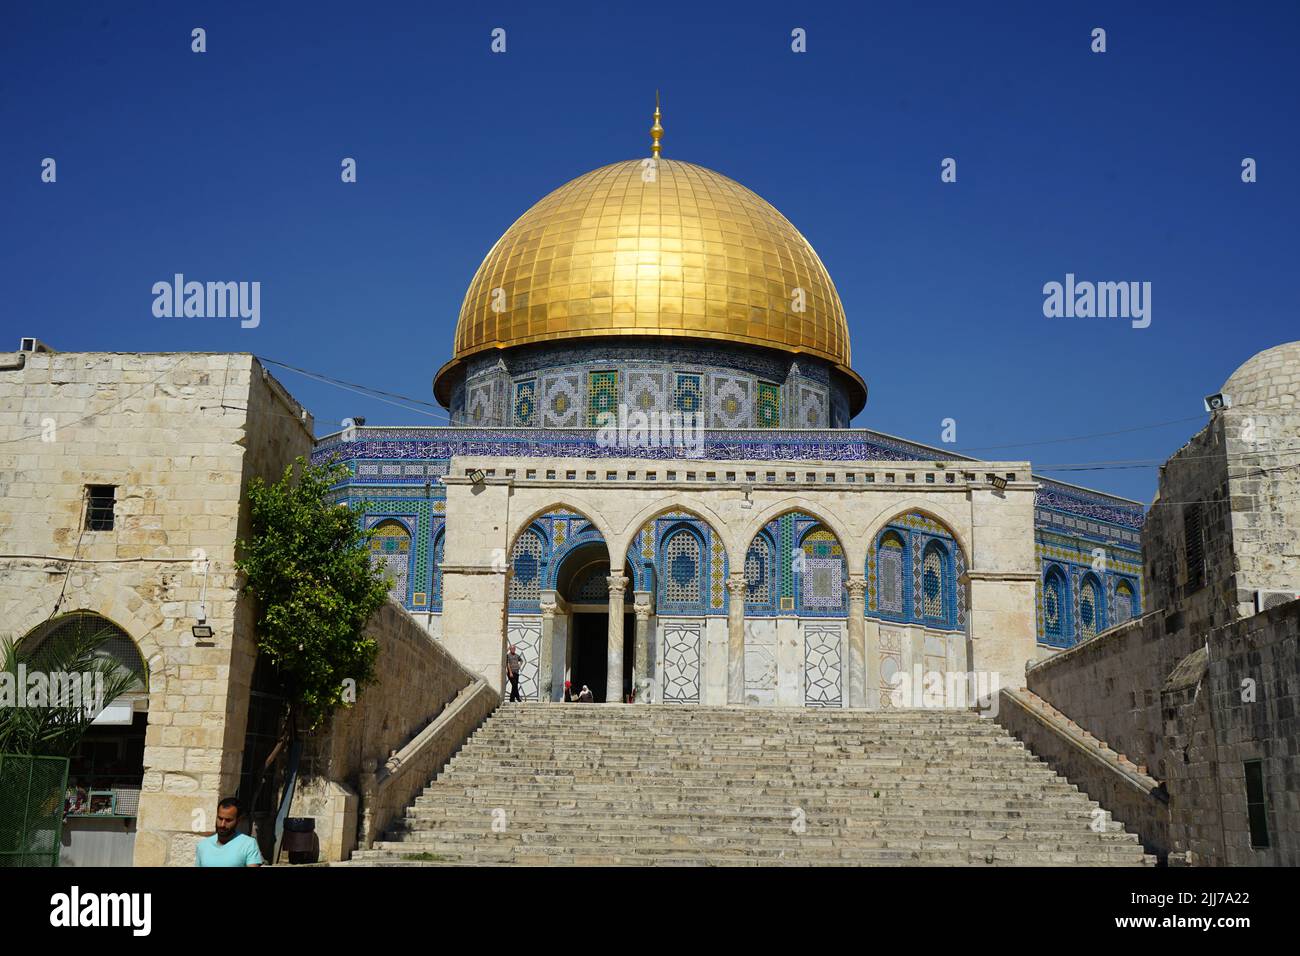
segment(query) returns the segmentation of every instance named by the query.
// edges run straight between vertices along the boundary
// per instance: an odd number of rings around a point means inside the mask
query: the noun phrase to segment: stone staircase
[[[1136,838],[990,720],[959,711],[862,711],[625,705],[517,704],[500,707],[374,848],[355,852],[349,865],[512,864],[579,865],[1154,865]]]

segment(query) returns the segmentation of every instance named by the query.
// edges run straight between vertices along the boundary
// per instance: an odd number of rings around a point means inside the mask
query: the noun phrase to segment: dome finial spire
[[[659,101],[659,91],[656,89],[656,106],[654,114],[654,122],[650,130],[652,141],[652,154],[653,158],[658,159],[661,153],[661,145],[660,141],[664,133],[664,129],[660,122],[661,116]]]

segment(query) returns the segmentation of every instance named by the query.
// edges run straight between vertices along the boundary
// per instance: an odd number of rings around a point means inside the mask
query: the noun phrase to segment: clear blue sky
[[[216,3],[7,3],[0,15],[0,274],[5,292],[2,348],[33,334],[64,350],[249,352],[431,402],[431,375],[448,356],[462,294],[486,250],[518,215],[548,191],[591,168],[647,153],[654,88],[662,89],[666,153],[737,178],[778,207],[813,243],[833,276],[849,316],[854,363],[872,394],[856,424],[935,444],[945,417],[958,421],[957,449],[989,457],[1030,458],[1041,473],[1149,501],[1156,468],[1061,471],[1051,465],[1166,457],[1201,425],[1201,400],[1255,351],[1299,337],[1296,272],[1298,196],[1296,4],[1103,3],[741,4],[282,4]],[[261,281],[261,326],[242,330],[235,320],[154,318],[150,286],[179,272],[199,280]],[[1070,272],[1083,279],[1152,282],[1152,325],[1136,330],[1124,319],[1045,319],[1042,286]],[[377,424],[431,424],[439,420],[277,370],[326,432],[351,413]],[[991,449],[1186,419],[1196,420],[1092,440]],[[358,184],[340,183],[342,157],[358,159]],[[957,159],[958,183],[940,183],[942,158]],[[207,29],[208,53],[191,53],[190,30]],[[507,53],[489,52],[492,28],[507,29]],[[792,28],[807,29],[808,53],[790,52]],[[1090,52],[1090,30],[1106,28],[1108,52]],[[57,184],[40,183],[43,158],[57,159]],[[1257,159],[1259,182],[1242,184],[1240,162]]]

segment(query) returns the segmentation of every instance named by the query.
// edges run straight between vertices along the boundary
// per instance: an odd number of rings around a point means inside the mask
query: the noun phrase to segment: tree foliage
[[[239,569],[246,575],[245,589],[257,599],[257,648],[276,666],[292,709],[309,730],[317,726],[350,698],[348,693],[372,681],[378,643],[363,634],[366,621],[386,600],[387,586],[381,573],[371,566],[366,545],[371,533],[361,527],[362,508],[337,505],[330,501],[330,488],[347,475],[344,467],[311,466],[300,456],[274,484],[254,477],[248,490],[252,519],[251,539],[240,543]]]

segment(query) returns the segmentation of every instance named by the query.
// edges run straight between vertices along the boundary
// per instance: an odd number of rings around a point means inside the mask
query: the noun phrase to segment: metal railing
[[[57,867],[60,850],[69,759],[62,757],[36,756],[0,753],[0,867]]]

